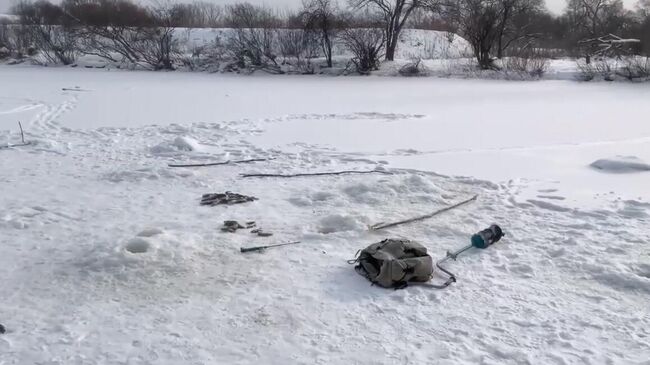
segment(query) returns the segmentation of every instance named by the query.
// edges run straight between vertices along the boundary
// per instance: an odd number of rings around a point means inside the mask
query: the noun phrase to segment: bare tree
[[[582,38],[588,37],[592,38],[602,36],[611,33],[620,34],[624,23],[626,14],[621,0],[568,0],[566,14],[572,27],[571,31],[579,33]]]
[[[529,15],[539,10],[541,3],[537,0],[458,0],[450,6],[446,6],[446,14],[461,34],[470,44],[480,67],[484,69],[496,68],[493,61],[493,54],[502,57],[505,50],[517,41],[524,41],[518,48],[527,48],[528,42],[537,35],[527,32],[527,28],[531,21]]]
[[[542,0],[499,0],[500,9],[500,17],[498,27],[497,54],[497,58],[503,58],[506,49],[517,42],[524,41],[524,48],[526,44],[539,35],[529,30],[533,22],[534,14],[541,12],[543,5]]]
[[[219,27],[223,25],[223,8],[217,4],[198,1],[200,2],[184,3],[177,3],[172,5],[172,10],[174,14],[174,18],[173,22],[176,27],[194,28]]]
[[[480,68],[485,69],[495,68],[492,56],[492,51],[499,37],[499,22],[501,18],[499,0],[458,0],[455,4],[446,8],[448,17],[453,20],[454,25],[460,33],[470,44],[477,60]]]
[[[79,43],[81,53],[96,55],[113,62],[127,61],[133,64],[138,63],[142,58],[138,44],[146,41],[145,28],[155,27],[154,19],[147,10],[127,0],[64,0],[61,5],[66,15],[76,23],[74,31]]]
[[[352,5],[356,8],[369,8],[376,12],[381,16],[386,40],[386,60],[393,61],[399,40],[399,35],[406,24],[410,16],[418,9],[424,8],[435,9],[439,3],[435,0],[350,0]]]
[[[318,34],[323,53],[326,59],[327,67],[332,67],[332,52],[334,39],[338,30],[337,26],[339,21],[336,6],[331,0],[311,0],[308,2],[303,3],[304,10],[302,16],[304,18],[305,28],[309,31]]]

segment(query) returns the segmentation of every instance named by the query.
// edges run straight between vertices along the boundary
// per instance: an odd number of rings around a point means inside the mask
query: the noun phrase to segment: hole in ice
[[[145,253],[149,250],[150,246],[149,242],[141,238],[134,238],[130,240],[126,244],[125,248],[128,252],[136,254]]]

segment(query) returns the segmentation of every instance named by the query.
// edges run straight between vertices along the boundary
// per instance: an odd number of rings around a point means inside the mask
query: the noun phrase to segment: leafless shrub
[[[371,71],[379,69],[380,59],[382,57],[386,41],[385,35],[382,30],[374,28],[353,28],[345,29],[341,34],[341,39],[345,46],[353,55],[352,62],[355,66],[356,71],[361,74],[369,74]]]
[[[177,42],[174,38],[174,28],[170,27],[156,27],[154,28],[145,28],[142,30],[143,38],[136,45],[136,49],[141,57],[141,60],[155,70],[174,70],[174,60],[180,55],[177,49]]]
[[[26,34],[26,38],[30,39],[34,45],[41,53],[41,55],[47,63],[60,63],[66,65],[72,64],[76,57],[76,37],[73,36],[72,29],[67,23],[63,12],[61,8],[46,1],[39,1],[34,3],[22,2],[18,3],[13,9],[20,17],[21,28]]]
[[[610,59],[602,58],[603,59],[598,59],[594,62],[594,67],[597,74],[601,76],[604,80],[609,81],[614,81],[616,76],[616,62]]]
[[[271,11],[265,8],[254,6],[247,3],[228,6],[226,18],[229,27],[233,28],[233,32],[229,34],[226,47],[230,55],[235,61],[236,66],[240,68],[261,68],[277,70],[278,65],[276,61],[277,57],[273,52],[275,40],[275,33],[274,29],[278,25],[278,21]]]
[[[526,77],[540,78],[545,74],[549,66],[549,59],[539,51],[532,48],[519,50],[512,52],[510,56],[504,59],[503,66],[503,71],[507,73],[514,74],[519,77],[528,78]]]
[[[584,62],[578,60],[577,62],[576,60],[576,65],[578,69],[578,73],[577,78],[582,81],[592,81],[596,76],[596,71],[593,64]]]
[[[112,62],[127,62],[135,65],[142,60],[141,50],[143,47],[141,43],[147,42],[145,28],[156,27],[156,16],[162,13],[154,8],[153,15],[146,9],[127,0],[87,0],[82,2],[74,0],[64,0],[61,6],[69,22],[74,24],[73,32],[77,39],[80,52],[101,57]]]
[[[599,58],[588,63],[584,61],[577,60],[577,67],[579,71],[578,78],[583,81],[590,81],[596,79],[597,77],[607,81],[613,81],[616,77],[616,61],[608,58]]]
[[[319,55],[319,41],[315,33],[309,32],[302,29],[279,29],[277,32],[277,37],[280,53],[282,55],[284,64],[291,64],[295,63],[296,69],[301,73],[314,73],[314,68],[311,60]]]
[[[71,32],[70,28],[53,25],[39,25],[35,24],[26,28],[30,33],[30,37],[34,40],[35,46],[40,52],[46,63],[59,63],[65,65],[69,65],[75,62],[77,54],[77,40]]]
[[[622,66],[617,70],[617,74],[631,81],[645,79],[650,78],[650,57],[633,56],[622,59]]]

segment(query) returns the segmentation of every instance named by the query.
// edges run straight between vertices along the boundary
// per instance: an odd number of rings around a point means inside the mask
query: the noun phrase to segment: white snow
[[[17,122],[22,120],[30,146],[0,149],[0,319],[8,332],[0,337],[0,364],[315,364],[424,364],[644,364],[650,356],[650,255],[649,257],[650,173],[602,173],[650,162],[650,89],[641,84],[589,84],[566,81],[519,82],[375,77],[271,77],[0,66],[0,145],[19,142]],[[508,235],[492,248],[471,251],[446,265],[460,280],[444,291],[417,286],[393,292],[372,286],[346,263],[359,249],[387,237],[404,237],[422,242],[436,259],[468,243],[470,235],[497,221]],[[371,233],[367,226],[425,214],[475,195],[478,201],[422,222]],[[239,177],[242,172],[291,173],[380,169],[392,174],[344,175],[287,179]],[[224,207],[199,206],[201,194],[226,191],[256,196],[258,201]],[[224,220],[252,221],[274,236],[262,238],[243,230],[231,234],[219,231]],[[167,163],[220,161],[272,157],[266,162],[197,168],[168,168]],[[295,241],[299,244],[242,255],[239,248]],[[589,164],[603,159],[609,161],[596,170]],[[61,90],[77,86],[87,92]]]

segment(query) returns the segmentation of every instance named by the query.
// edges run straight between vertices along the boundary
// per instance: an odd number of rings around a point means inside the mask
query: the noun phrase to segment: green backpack
[[[407,240],[397,239],[386,239],[378,243],[373,244],[360,251],[356,259],[348,262],[352,264],[356,264],[355,269],[358,273],[364,276],[374,284],[387,288],[395,288],[399,289],[407,286],[409,282],[424,282],[429,281],[433,273],[433,260],[427,253],[427,249],[419,243]]]

